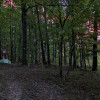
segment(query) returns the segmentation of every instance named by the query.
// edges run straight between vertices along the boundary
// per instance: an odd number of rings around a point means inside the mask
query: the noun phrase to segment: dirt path
[[[63,94],[63,90],[61,88],[54,84],[49,84],[49,83],[45,81],[40,79],[38,74],[36,75],[34,75],[30,74],[35,72],[35,70],[34,69],[26,68],[8,67],[10,68],[6,67],[5,67],[0,70],[0,74],[4,77],[7,88],[5,92],[6,96],[2,98],[6,98],[4,99],[0,99],[1,100],[68,100],[66,96],[64,95]]]
[[[19,82],[14,79],[16,78],[12,77],[7,81],[8,92],[7,90],[7,100],[20,100],[22,94],[22,90]]]

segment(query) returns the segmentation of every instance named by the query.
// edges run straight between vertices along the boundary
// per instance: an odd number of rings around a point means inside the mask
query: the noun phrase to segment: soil
[[[41,79],[40,75],[37,73],[36,73],[38,69],[33,68],[29,67],[21,67],[6,65],[1,66],[0,64],[0,76],[1,74],[4,80],[4,83],[6,87],[4,91],[4,93],[0,99],[1,100],[68,100],[67,96],[65,95],[63,91],[58,85],[54,84],[52,84],[48,82],[45,80]]]

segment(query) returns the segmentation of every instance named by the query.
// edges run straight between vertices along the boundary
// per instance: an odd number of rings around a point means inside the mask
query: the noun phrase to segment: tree
[[[95,8],[94,13],[94,31],[93,38],[94,42],[93,47],[93,66],[92,70],[95,71],[97,70],[98,63],[97,60],[97,52],[98,54],[97,47],[97,43],[95,42],[97,42],[98,28],[97,29],[98,20],[97,20],[99,16],[99,12],[98,7],[99,9],[99,5],[96,1],[94,4],[94,10]]]
[[[1,51],[1,27],[0,30],[0,60],[2,58]],[[0,2],[0,13],[1,11],[1,0]]]
[[[46,38],[47,51],[47,62],[49,66],[50,64],[50,51],[49,40],[47,26],[48,28],[47,23],[47,17],[46,19],[47,15],[46,8],[44,5],[44,12],[45,24],[45,29],[47,40]]]
[[[42,60],[43,64],[46,64],[46,62],[44,50],[43,37],[42,36],[40,24],[40,17],[39,16],[38,7],[36,5],[37,18],[38,24],[38,28],[40,36],[41,45],[42,55]]]
[[[27,58],[26,54],[27,48],[27,14],[26,5],[26,1],[25,0],[23,1],[21,0],[21,4],[22,18],[22,24],[23,38],[23,52],[22,61],[22,65],[27,65]]]

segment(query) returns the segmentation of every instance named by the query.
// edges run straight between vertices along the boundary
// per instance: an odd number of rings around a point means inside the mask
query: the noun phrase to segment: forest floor
[[[60,78],[58,74],[59,74],[59,71],[57,66],[49,68],[50,66],[47,68],[42,67],[44,66],[38,66],[28,67],[18,66],[2,64],[0,66],[0,100],[100,100],[100,74],[96,72],[87,71],[81,70],[75,70],[70,73],[70,75],[67,80],[63,79]]]

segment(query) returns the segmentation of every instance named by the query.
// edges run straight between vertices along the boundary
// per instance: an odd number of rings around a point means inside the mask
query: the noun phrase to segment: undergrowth
[[[43,79],[51,83],[57,84],[58,85],[64,90],[66,95],[68,96],[69,100],[100,100],[100,75],[99,71],[97,72],[88,71],[84,70],[80,70],[78,69],[71,71],[69,76],[66,81],[65,78],[60,78],[58,74],[59,74],[59,71],[57,69],[53,69],[52,72],[50,68],[48,69],[47,69],[44,71],[39,70],[39,73],[37,71],[37,75],[38,73],[42,79]],[[64,70],[65,74],[66,73],[65,71],[67,70]]]

